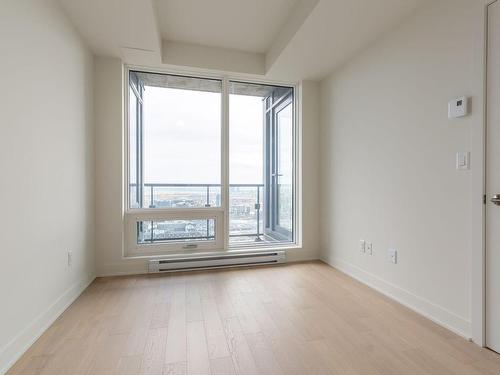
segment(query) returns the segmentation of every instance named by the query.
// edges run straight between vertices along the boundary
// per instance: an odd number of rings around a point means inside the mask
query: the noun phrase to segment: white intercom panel
[[[451,100],[448,104],[448,116],[450,119],[463,117],[467,115],[468,115],[469,101],[468,97],[463,96]]]

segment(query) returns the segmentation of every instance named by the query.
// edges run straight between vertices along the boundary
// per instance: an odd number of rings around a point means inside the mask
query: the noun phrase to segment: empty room
[[[0,0],[0,69],[3,85],[0,110],[0,375],[500,375],[500,0]]]

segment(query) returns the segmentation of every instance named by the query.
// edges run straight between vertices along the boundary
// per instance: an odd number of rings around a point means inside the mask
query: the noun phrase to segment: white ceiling
[[[375,40],[399,24],[420,6],[432,0],[84,0],[59,0],[69,17],[96,54],[119,57],[126,63],[158,68],[162,67],[214,71],[226,71],[247,75],[260,76],[292,82],[304,79],[320,80]]]
[[[161,39],[157,28],[154,8],[149,0],[58,0],[72,21],[95,53],[100,55],[121,56],[121,49],[134,48],[149,51],[160,51]]]
[[[155,0],[161,34],[164,40],[237,50],[248,52],[264,53],[268,50],[292,12],[299,0]]]
[[[323,78],[358,52],[399,24],[420,6],[431,0],[321,0],[312,11],[296,33],[279,55],[272,65],[267,67],[267,74],[272,75],[278,78],[297,77],[314,80]]]

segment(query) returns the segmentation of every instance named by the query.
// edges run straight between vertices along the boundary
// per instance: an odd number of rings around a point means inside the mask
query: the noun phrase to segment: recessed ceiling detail
[[[299,0],[210,0],[206,1],[194,0],[155,0],[162,38],[168,41],[185,43],[236,50],[247,52],[266,53],[289,17]]]
[[[169,68],[200,71],[225,72],[264,77],[275,80],[295,82],[305,79],[319,80],[395,26],[429,0],[119,0],[59,0],[69,17],[96,54],[121,58],[125,63],[155,68]]]

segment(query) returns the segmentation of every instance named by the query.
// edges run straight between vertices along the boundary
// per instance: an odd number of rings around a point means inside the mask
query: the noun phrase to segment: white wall
[[[123,68],[120,59],[101,57],[95,57],[95,108],[96,130],[96,263],[98,275],[138,273],[146,272],[145,261],[122,261],[123,231],[123,108]]]
[[[301,144],[302,164],[302,174],[301,178],[302,184],[302,229],[303,249],[299,249],[295,253],[289,252],[287,257],[291,260],[318,259],[319,255],[320,232],[319,215],[320,174],[319,167],[319,118],[320,96],[320,86],[318,82],[308,81],[302,81],[299,86],[300,119],[302,127],[302,140]]]
[[[2,212],[0,219],[1,256],[0,267],[0,374],[7,368],[86,286],[94,278],[94,180],[92,86],[93,63],[91,55],[56,4],[49,0],[3,0],[0,9],[0,44],[2,51],[0,66],[2,88],[0,92],[1,119],[0,124],[0,205]],[[67,250],[73,251],[73,264],[69,268],[67,262]]]
[[[480,153],[483,124],[483,84],[484,6],[480,1],[456,0],[434,1],[321,83],[321,210],[322,256],[324,260],[467,337],[471,337],[471,257],[481,252],[477,245],[477,229],[481,220],[481,195],[482,157]],[[462,119],[452,120],[447,119],[447,101],[461,95],[472,96],[472,115]],[[472,151],[472,169],[468,171],[455,171],[455,155],[456,151]],[[359,239],[373,242],[374,256],[360,254]],[[399,257],[397,266],[388,262],[387,248],[397,248]]]
[[[95,61],[95,81],[96,95],[95,102],[96,124],[96,250],[98,275],[112,275],[142,273],[147,272],[147,261],[143,259],[130,259],[123,258],[123,117],[122,97],[123,67],[121,61],[117,59],[98,57]],[[298,89],[303,104],[300,110],[300,115],[303,126],[303,223],[303,248],[288,250],[288,260],[295,261],[319,258],[319,245],[318,204],[319,190],[318,163],[319,151],[317,146],[319,135],[319,84],[312,82],[303,82]]]

